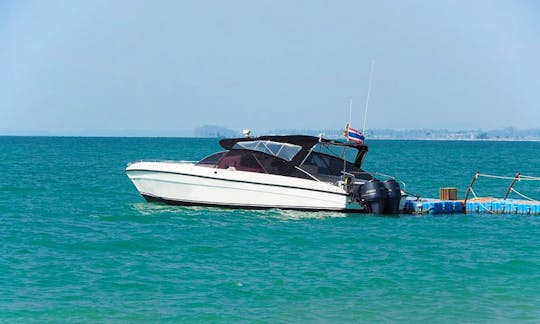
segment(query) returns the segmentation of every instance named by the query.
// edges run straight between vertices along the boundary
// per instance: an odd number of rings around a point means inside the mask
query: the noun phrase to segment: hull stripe
[[[161,171],[145,169],[130,169],[125,172],[128,173],[134,171],[141,171],[161,173],[174,174],[185,176],[216,180],[232,182],[252,184],[259,185],[276,187],[287,188],[303,190],[319,192],[343,196],[348,196],[348,194],[344,193],[333,192],[319,189],[304,188],[295,186],[281,185],[265,183],[255,182],[242,180],[238,180],[219,178],[212,177],[199,175],[188,174],[184,173],[169,171]]]

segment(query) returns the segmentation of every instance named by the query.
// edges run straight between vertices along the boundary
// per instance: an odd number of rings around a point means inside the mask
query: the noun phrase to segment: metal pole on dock
[[[464,206],[463,212],[465,213],[466,211],[466,203],[468,199],[470,193],[472,189],[472,187],[477,179],[479,175],[479,171],[477,171],[473,177],[473,178],[467,189],[463,204]]]
[[[503,199],[506,200],[509,195],[510,191],[511,193],[512,188],[517,180],[519,180],[520,176],[520,172],[517,172],[513,180],[507,190],[505,195]]]

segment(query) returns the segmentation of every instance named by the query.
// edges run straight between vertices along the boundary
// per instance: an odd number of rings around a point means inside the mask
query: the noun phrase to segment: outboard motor
[[[387,198],[384,205],[384,214],[393,214],[391,215],[399,214],[399,208],[401,197],[401,190],[398,182],[392,179],[385,181],[382,183],[385,189],[387,194]]]
[[[386,197],[386,191],[384,186],[378,179],[374,179],[367,182],[360,186],[359,190],[359,194],[361,201],[367,208],[368,212],[375,214],[383,214],[384,210],[385,203]]]

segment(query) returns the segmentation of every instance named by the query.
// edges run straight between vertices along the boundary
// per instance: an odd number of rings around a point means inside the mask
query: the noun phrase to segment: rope
[[[482,174],[478,173],[478,176],[483,176],[481,177],[500,179],[511,180],[515,179],[515,177],[501,176],[486,174]],[[539,177],[521,175],[518,177],[518,181],[540,181],[540,177]]]
[[[475,192],[471,186],[470,190],[474,197],[475,198],[477,198],[477,196]]]
[[[480,206],[486,211],[491,214],[496,214],[495,212],[487,208],[483,203],[479,203]]]
[[[519,192],[513,188],[510,190],[514,192],[517,194],[523,198],[524,198],[530,201],[537,202],[537,200],[531,198]]]
[[[528,176],[522,175],[519,177],[523,179],[520,180],[525,180],[540,181],[540,177]]]
[[[478,174],[478,176],[480,176],[488,178],[492,178],[501,179],[512,180],[516,177],[500,176],[485,174]]]
[[[476,202],[483,209],[489,213],[494,214],[496,213],[494,212],[488,208],[482,203],[480,202]],[[478,198],[476,194],[472,188],[470,188],[471,193],[473,194],[474,198]]]

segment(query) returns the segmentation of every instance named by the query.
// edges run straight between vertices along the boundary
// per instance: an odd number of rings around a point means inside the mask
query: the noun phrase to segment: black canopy
[[[284,143],[288,143],[304,147],[309,149],[319,142],[319,138],[314,136],[298,135],[293,135],[279,136],[278,135],[274,136],[246,137],[239,138],[225,139],[220,141],[220,145],[225,149],[230,150],[236,143],[246,141],[251,141],[266,140]],[[328,140],[323,139],[324,142]]]
[[[350,142],[346,142],[321,138],[315,136],[301,135],[275,135],[271,136],[247,137],[227,139],[223,139],[219,142],[222,147],[227,150],[231,150],[236,143],[247,141],[270,141],[294,144],[302,147],[302,149],[294,158],[292,162],[295,164],[299,164],[304,159],[311,149],[314,146],[318,143],[327,143],[332,145],[353,147],[358,150],[358,154],[355,160],[355,165],[360,166],[364,155],[368,150],[367,145]]]

